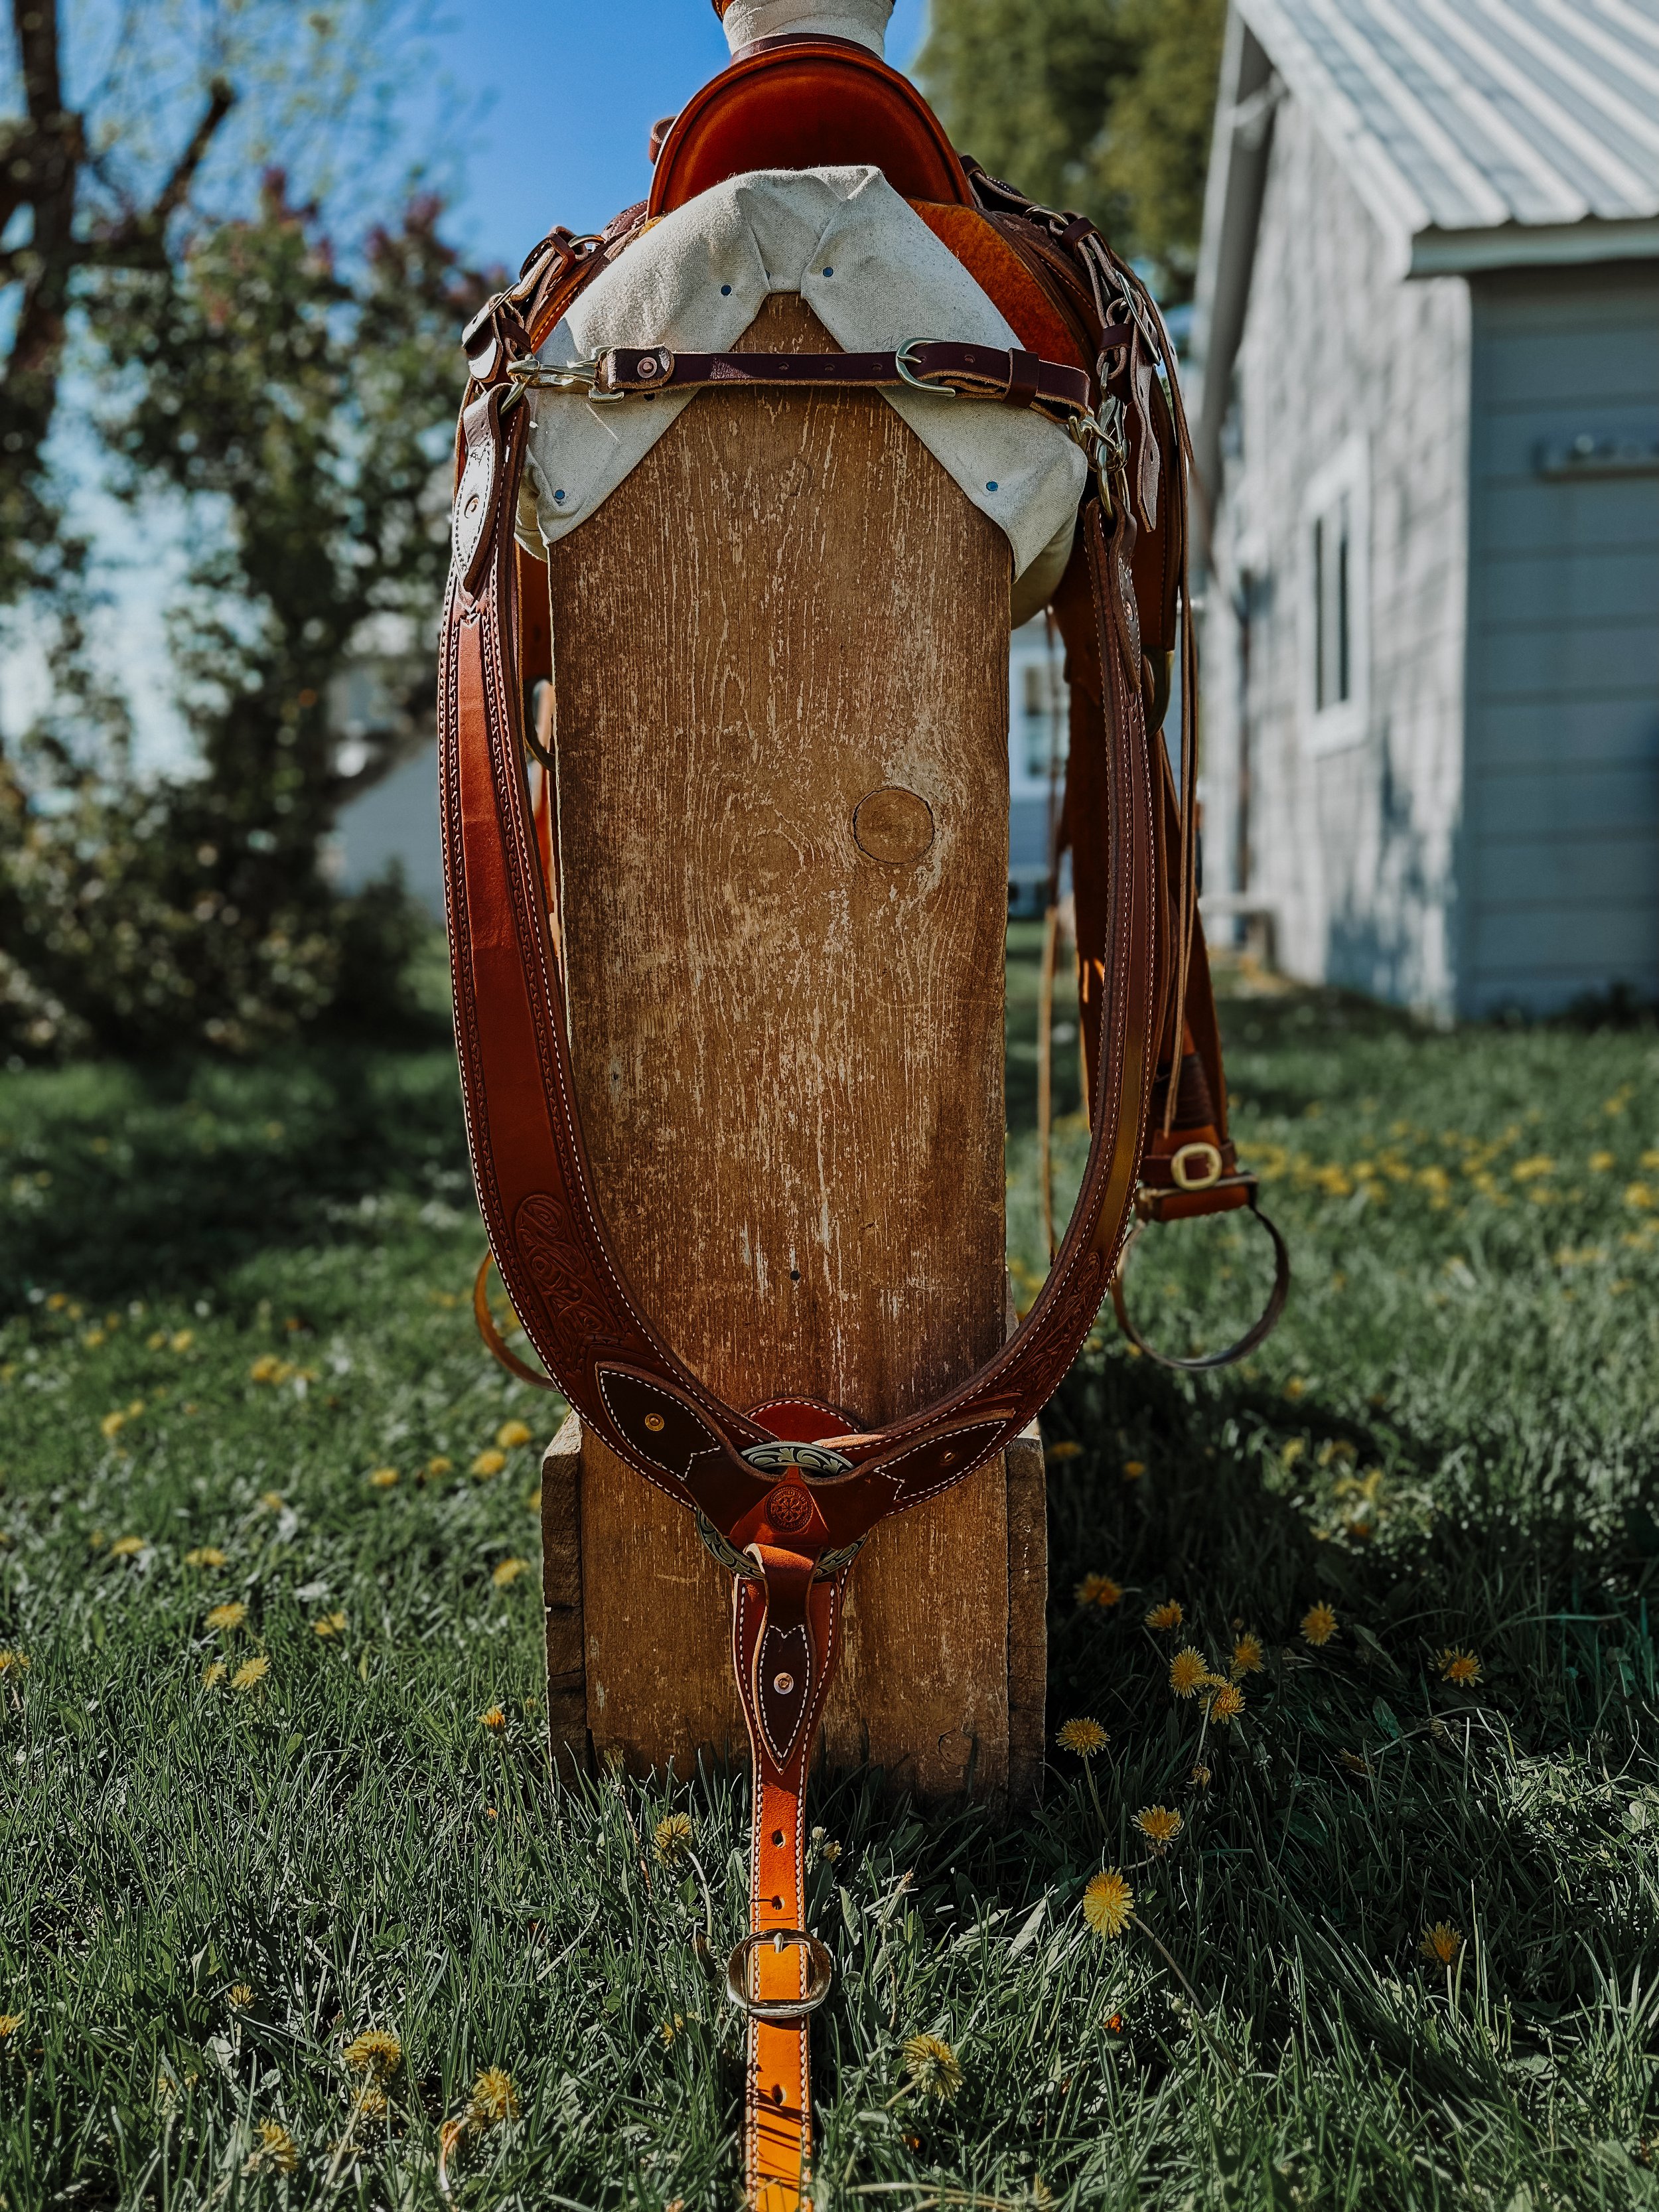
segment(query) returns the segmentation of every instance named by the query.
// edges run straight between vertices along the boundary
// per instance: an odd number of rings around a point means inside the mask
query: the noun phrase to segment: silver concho
[[[760,1473],[781,1473],[798,1468],[805,1476],[830,1477],[851,1472],[854,1462],[824,1445],[771,1438],[745,1449],[741,1456]]]

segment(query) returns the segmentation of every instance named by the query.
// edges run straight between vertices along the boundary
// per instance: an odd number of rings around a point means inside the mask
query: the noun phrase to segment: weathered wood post
[[[549,562],[561,915],[580,1108],[605,1216],[645,1304],[707,1384],[738,1406],[787,1389],[883,1422],[922,1406],[981,1364],[1004,1332],[1003,942],[1007,896],[1009,546],[878,393],[702,395]],[[1041,1767],[1045,1657],[1046,1542],[1041,1448],[1033,1433],[956,1488],[876,1530],[852,1580],[843,1658],[824,1726],[830,1765],[873,1761],[919,1796],[1027,1796]],[[699,1747],[736,1754],[745,1741],[728,1651],[729,1583],[682,1508],[646,1487],[572,1419],[546,1457],[543,1496],[554,1753],[690,1771]],[[833,352],[834,342],[798,296],[774,295],[741,348]]]

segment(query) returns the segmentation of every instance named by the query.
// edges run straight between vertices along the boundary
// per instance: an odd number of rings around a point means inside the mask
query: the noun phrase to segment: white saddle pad
[[[540,349],[548,364],[588,359],[605,346],[724,351],[749,327],[769,293],[799,293],[846,351],[885,351],[921,338],[1016,347],[1019,338],[972,276],[872,166],[755,173],[723,182],[662,219],[595,278]],[[978,507],[1006,533],[1016,576],[1068,545],[1086,471],[1083,453],[1063,428],[1030,410],[958,397],[947,400],[899,386],[883,395]],[[538,389],[528,395],[532,416],[519,537],[535,556],[581,525],[640,461],[696,392],[592,404],[580,393]]]

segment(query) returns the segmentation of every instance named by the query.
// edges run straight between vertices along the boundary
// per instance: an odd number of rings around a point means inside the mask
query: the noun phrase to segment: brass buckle
[[[749,2017],[775,2025],[790,2025],[805,2020],[826,2002],[835,1973],[834,1960],[823,1943],[805,1931],[793,1928],[754,1932],[734,1947],[728,1958],[726,1979],[728,1999]],[[799,1998],[762,2000],[750,1996],[748,1984],[750,1955],[769,1942],[779,1954],[787,1946],[805,1949],[811,1972],[806,1993]]]
[[[953,398],[959,396],[953,387],[927,380],[913,368],[908,358],[915,348],[929,341],[921,338],[913,338],[895,349],[895,367],[901,380],[914,389],[937,398]]]
[[[1193,1140],[1179,1147],[1170,1158],[1169,1165],[1171,1180],[1183,1191],[1200,1191],[1209,1188],[1220,1180],[1224,1166],[1223,1156],[1218,1146],[1205,1140]]]

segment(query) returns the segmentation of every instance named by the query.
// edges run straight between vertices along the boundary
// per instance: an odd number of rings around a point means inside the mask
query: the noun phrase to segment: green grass
[[[1284,1328],[1244,1370],[1194,1383],[1126,1356],[1108,1323],[1051,1411],[1051,1723],[1090,1714],[1111,1733],[1091,1769],[1056,1749],[1041,1810],[999,1834],[975,1813],[920,1814],[860,1776],[815,1794],[811,1914],[842,1969],[817,2037],[820,2207],[990,2203],[1148,2208],[1654,2205],[1659,1798],[1650,1599],[1659,1547],[1655,1399],[1659,1041],[1651,1031],[1488,1030],[1438,1036],[1356,1003],[1291,993],[1226,1003],[1237,1131],[1293,1243],[1297,1283]],[[485,1479],[469,1472],[506,1423],[550,1417],[477,1347],[465,1297],[479,1247],[448,1056],[434,1054],[291,1056],[265,1069],[90,1070],[0,1077],[0,1648],[28,1658],[0,1672],[0,2197],[5,2207],[434,2205],[438,2127],[489,2065],[511,2073],[520,2115],[467,2142],[459,2193],[471,2204],[729,2207],[736,2198],[737,2026],[690,1944],[711,1908],[719,1950],[744,1923],[743,1783],[712,1771],[686,1787],[549,1786],[544,1750],[532,1446]],[[1152,1233],[1133,1267],[1133,1304],[1155,1341],[1213,1343],[1266,1285],[1265,1253],[1234,1220]],[[1030,934],[1017,935],[1011,1014],[1012,1241],[1033,1271]],[[1169,1659],[1188,1640],[1223,1665],[1241,1623],[1265,1651],[1229,1728],[1170,1692]],[[372,2026],[402,2042],[385,2115],[353,2114],[347,2042]],[[952,2044],[964,2078],[951,2103],[907,2088],[903,2039],[923,2030]],[[1140,1923],[1109,1942],[1084,1923],[1083,1887],[1103,1864],[1133,1884]],[[710,1893],[652,1841],[668,1811],[689,1812]],[[1151,1857],[1131,1815],[1161,1802],[1186,1820],[1167,1856]],[[1465,1938],[1449,1976],[1418,1948],[1437,1921]],[[1449,1646],[1479,1654],[1481,1680],[1457,1688],[1436,1662]],[[294,2170],[259,2157],[261,2122],[287,2131]],[[1085,1574],[1115,1578],[1115,1606],[1073,1602]],[[1297,1628],[1316,1600],[1339,1620],[1322,1649]],[[1164,1598],[1185,1608],[1177,1635],[1140,1625]],[[270,1661],[247,1689],[210,1670]],[[205,1625],[224,1602],[248,1608],[238,1630]]]

